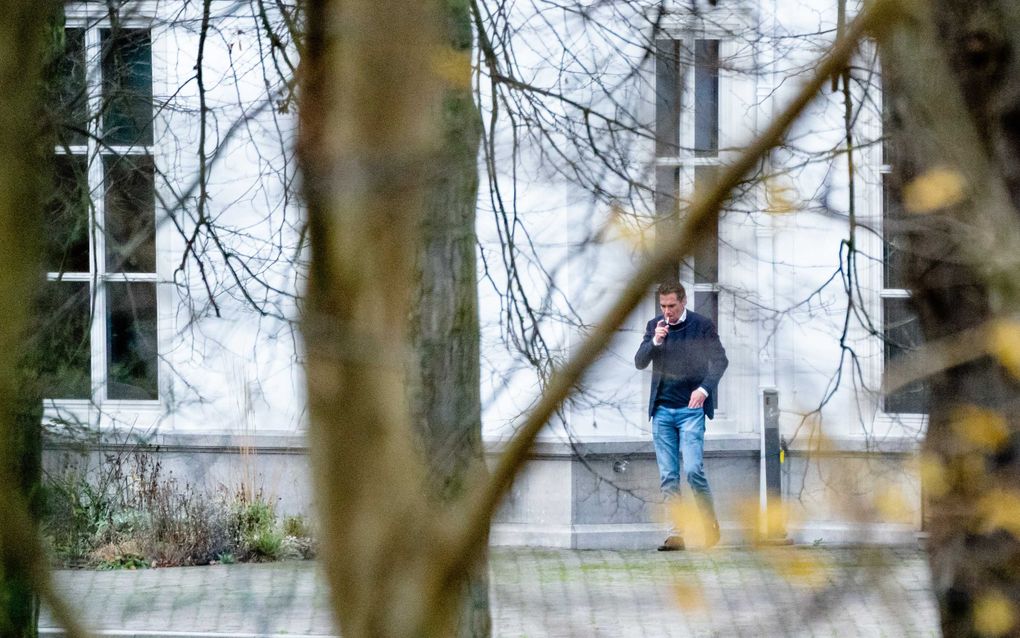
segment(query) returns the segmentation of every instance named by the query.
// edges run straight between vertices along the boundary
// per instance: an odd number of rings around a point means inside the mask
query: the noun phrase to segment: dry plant
[[[239,442],[237,456],[238,496],[240,500],[252,503],[265,501],[271,503],[277,501],[271,487],[278,484],[279,472],[267,478],[260,467],[256,444],[258,429],[253,393],[253,383],[248,373],[245,360],[239,357],[234,360],[232,380],[236,390],[235,399],[237,412],[238,434],[236,435]],[[223,488],[230,489],[230,485]]]
[[[150,566],[172,566],[202,564],[220,561],[267,560],[308,557],[315,551],[310,530],[299,517],[280,522],[271,501],[258,490],[242,483],[210,490],[180,480],[164,469],[157,453],[136,449],[107,452],[96,463],[87,455],[67,455],[59,469],[48,472],[44,482],[47,496],[42,528],[59,564],[78,566],[115,566],[120,558],[134,557]]]

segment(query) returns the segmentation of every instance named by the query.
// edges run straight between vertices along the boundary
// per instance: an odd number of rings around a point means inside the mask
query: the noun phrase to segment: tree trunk
[[[481,134],[480,114],[474,102],[471,87],[472,22],[468,0],[443,0],[441,41],[449,48],[445,51],[439,146],[429,163],[423,215],[416,237],[416,293],[411,311],[410,406],[412,426],[416,429],[426,461],[429,496],[438,503],[454,503],[465,497],[486,476],[481,431],[480,372],[475,221],[479,180],[477,157]],[[467,582],[458,635],[466,637],[490,636],[487,566],[483,558],[476,563]]]
[[[885,96],[893,108],[898,157],[893,167],[908,209],[912,257],[910,267],[914,301],[926,340],[950,346],[965,363],[936,372],[931,378],[930,422],[923,450],[923,475],[930,506],[929,558],[945,636],[1020,634],[1020,369],[1020,313],[1020,32],[1020,5],[1008,0],[973,2],[937,0],[930,6],[905,2],[904,20],[882,37]]]
[[[43,176],[52,145],[42,123],[44,84],[42,71],[52,33],[54,3],[21,0],[3,3],[5,17],[0,26],[0,155],[5,163],[0,174],[0,293],[5,312],[0,325],[0,480],[0,510],[9,514],[15,508],[28,511],[37,521],[41,506],[41,391],[30,339],[36,294],[44,282],[40,259]],[[44,560],[15,539],[27,531],[11,529],[11,525],[0,525],[0,636],[35,636],[37,632],[38,600],[29,572],[32,560]]]
[[[473,235],[470,224],[475,185],[473,158],[478,139],[469,132],[477,117],[464,84],[440,101],[439,77],[458,77],[456,56],[440,43],[433,4],[395,0],[309,1],[308,33],[302,62],[299,155],[309,219],[311,260],[303,320],[310,410],[309,444],[323,535],[323,562],[331,587],[333,605],[344,636],[446,636],[455,634],[466,593],[480,591],[466,573],[452,574],[444,566],[452,552],[455,505],[445,502],[459,494],[463,470],[479,455],[476,323],[473,283]],[[448,125],[437,156],[436,132],[442,118]],[[429,479],[429,466],[449,469],[442,480]],[[488,629],[488,616],[475,615],[468,624]],[[420,428],[412,425],[408,403],[418,406]],[[421,355],[410,347],[410,333],[417,333]],[[423,360],[429,369],[409,377]],[[444,214],[432,221],[425,210]],[[437,391],[438,381],[453,387]],[[469,153],[473,171],[465,170]]]

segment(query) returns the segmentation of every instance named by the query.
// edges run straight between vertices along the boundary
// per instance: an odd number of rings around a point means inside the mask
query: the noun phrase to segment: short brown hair
[[[676,293],[678,301],[683,301],[686,297],[686,291],[682,284],[675,282],[664,282],[659,285],[657,289],[657,295],[662,296]]]

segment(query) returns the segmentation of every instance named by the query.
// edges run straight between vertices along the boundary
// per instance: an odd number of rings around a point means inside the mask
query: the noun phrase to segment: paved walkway
[[[494,636],[535,637],[804,636],[938,636],[936,612],[930,597],[928,570],[920,549],[777,548],[761,550],[724,548],[708,552],[671,553],[518,549],[493,549],[491,562]],[[102,634],[122,636],[314,636],[337,635],[327,608],[325,587],[311,562],[274,563],[126,571],[61,571],[57,573],[58,588],[81,609],[83,620]],[[40,623],[45,635],[59,633],[45,611]]]

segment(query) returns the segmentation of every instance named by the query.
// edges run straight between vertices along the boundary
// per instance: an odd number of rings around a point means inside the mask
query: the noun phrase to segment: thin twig
[[[728,166],[714,187],[702,198],[696,198],[682,226],[664,240],[657,250],[633,276],[619,297],[571,358],[552,375],[542,398],[511,440],[492,473],[490,481],[481,488],[466,514],[467,523],[458,528],[452,539],[450,557],[443,574],[436,574],[437,583],[449,582],[465,569],[477,549],[478,539],[484,539],[491,519],[521,466],[525,463],[535,438],[561,404],[574,389],[587,369],[598,357],[639,302],[648,292],[649,287],[667,266],[690,254],[705,230],[716,221],[720,210],[732,191],[769,151],[781,141],[792,124],[830,78],[843,70],[863,37],[882,20],[890,18],[889,0],[879,0],[864,9],[816,66],[816,72],[786,108],[734,163]]]

